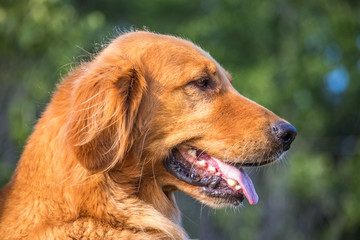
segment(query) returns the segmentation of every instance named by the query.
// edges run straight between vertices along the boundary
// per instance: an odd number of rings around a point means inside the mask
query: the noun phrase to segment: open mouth
[[[203,193],[210,197],[221,198],[235,205],[239,205],[243,200],[245,195],[251,205],[258,203],[258,196],[250,178],[242,168],[237,168],[222,161],[214,157],[199,149],[183,145],[181,145],[173,149],[169,157],[165,160],[164,165],[169,172],[177,178],[189,184],[202,187],[201,189]]]

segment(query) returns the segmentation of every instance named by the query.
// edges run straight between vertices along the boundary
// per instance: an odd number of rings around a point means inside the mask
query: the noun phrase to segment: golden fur
[[[186,239],[187,235],[180,226],[180,215],[172,192],[178,189],[213,207],[221,207],[227,203],[202,195],[197,187],[178,180],[164,169],[163,161],[174,147],[185,142],[206,150],[210,154],[234,163],[241,162],[255,163],[270,157],[275,146],[267,138],[267,127],[280,119],[269,111],[237,93],[231,84],[231,76],[208,54],[190,42],[175,37],[145,32],[131,32],[117,38],[91,61],[80,66],[62,81],[30,137],[12,179],[1,191],[0,206],[0,239]],[[192,83],[205,77],[212,77],[215,86],[207,93],[196,88]]]

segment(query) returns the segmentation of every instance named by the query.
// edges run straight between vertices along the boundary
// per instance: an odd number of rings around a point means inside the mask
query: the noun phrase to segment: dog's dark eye
[[[201,80],[195,81],[194,84],[199,88],[204,90],[209,87],[210,87],[210,80],[208,79],[203,79]]]

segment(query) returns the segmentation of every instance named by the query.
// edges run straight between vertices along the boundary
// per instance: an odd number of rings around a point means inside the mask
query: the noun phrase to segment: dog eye
[[[199,88],[203,90],[204,90],[209,87],[210,87],[210,80],[208,79],[204,79],[196,81],[193,83]]]

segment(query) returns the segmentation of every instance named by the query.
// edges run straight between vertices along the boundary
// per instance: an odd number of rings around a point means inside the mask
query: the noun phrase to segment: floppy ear
[[[138,72],[130,61],[125,59],[120,59],[109,63],[99,60],[90,63],[82,67],[75,75],[74,83],[71,95],[71,103],[67,129],[67,141],[72,147],[77,158],[83,166],[89,170],[96,171],[106,170],[112,168],[117,162],[122,160],[134,141],[134,129],[141,100],[146,88],[146,81]]]

